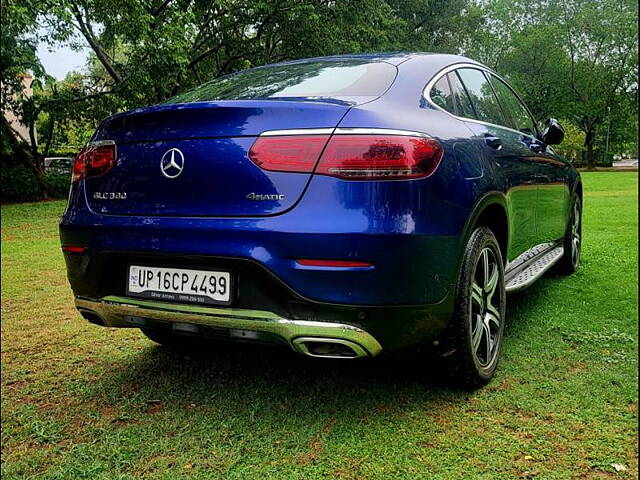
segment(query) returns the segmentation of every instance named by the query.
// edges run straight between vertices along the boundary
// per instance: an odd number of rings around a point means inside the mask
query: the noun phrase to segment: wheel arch
[[[578,195],[581,205],[583,202],[583,187],[582,182],[580,177],[578,177],[575,182],[574,189],[574,193]]]
[[[462,238],[462,249],[464,247],[474,229],[480,226],[485,226],[491,229],[498,241],[505,264],[508,258],[508,248],[510,236],[508,213],[506,199],[503,193],[499,192],[490,192],[481,198],[476,204],[467,220]]]

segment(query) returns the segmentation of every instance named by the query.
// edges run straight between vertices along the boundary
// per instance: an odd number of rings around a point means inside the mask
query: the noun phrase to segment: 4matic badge
[[[257,194],[252,192],[248,194],[247,193],[246,198],[250,200],[263,201],[278,201],[286,199],[284,194]]]

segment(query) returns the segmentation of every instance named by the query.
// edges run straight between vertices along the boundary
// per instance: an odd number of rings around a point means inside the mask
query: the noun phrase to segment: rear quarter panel
[[[437,71],[448,64],[434,66],[420,62],[410,65],[411,61],[400,65],[400,73],[391,90],[380,99],[354,108],[347,113],[338,126],[348,128],[390,128],[424,132],[437,140],[443,146],[444,154],[439,167],[430,178],[408,181],[366,182],[340,182],[333,185],[333,195],[325,197],[331,202],[339,202],[334,205],[313,200],[315,187],[319,189],[329,180],[314,175],[304,200],[309,200],[319,217],[336,208],[348,208],[357,210],[363,229],[393,232],[425,238],[436,236],[447,239],[441,251],[422,250],[415,260],[415,268],[430,271],[434,263],[438,265],[438,282],[450,288],[455,282],[467,223],[476,205],[488,194],[499,196],[504,205],[505,179],[484,156],[479,143],[472,141],[472,132],[463,122],[435,108],[422,97],[424,87]]]

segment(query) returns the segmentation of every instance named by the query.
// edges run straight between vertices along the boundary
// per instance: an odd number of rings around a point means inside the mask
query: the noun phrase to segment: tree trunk
[[[2,137],[6,140],[9,147],[11,157],[8,162],[22,164],[33,171],[42,193],[46,196],[42,175],[38,168],[36,166],[37,161],[32,152],[29,145],[25,142],[19,139],[4,116],[3,114],[0,124]],[[4,162],[6,159],[2,158]]]
[[[9,163],[16,163],[21,164],[30,168],[33,168],[34,164],[33,156],[28,144],[20,139],[15,133],[4,116],[2,116],[1,126],[2,130],[2,137],[6,140],[10,150],[11,159],[8,159]]]
[[[33,166],[38,173],[39,178],[44,172],[44,160],[43,156],[39,153],[37,145],[37,138],[35,130],[36,122],[35,118],[30,118],[28,122],[28,127],[30,139],[30,146]]]
[[[55,129],[56,125],[56,120],[54,115],[50,114],[48,129],[45,147],[43,151],[43,157],[47,157],[49,154],[53,138],[53,133]]]
[[[596,134],[596,130],[595,125],[585,130],[585,140],[584,144],[586,148],[586,156],[585,160],[588,168],[590,168],[594,166],[596,162],[596,153],[594,148],[595,144]]]

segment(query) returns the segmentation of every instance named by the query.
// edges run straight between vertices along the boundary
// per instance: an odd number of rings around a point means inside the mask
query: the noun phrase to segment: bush
[[[585,134],[573,123],[567,120],[562,120],[561,123],[565,131],[565,135],[562,143],[554,147],[554,150],[560,155],[575,164],[582,164],[584,148]]]
[[[35,172],[31,169],[23,165],[19,164],[12,165],[4,164],[0,168],[0,200],[3,202],[20,202],[41,200],[43,197],[43,192]]]
[[[0,201],[5,202],[25,202],[42,200],[46,196],[50,198],[67,198],[70,184],[70,174],[45,174],[39,183],[36,173],[32,169],[20,164],[2,164],[0,168]]]
[[[65,198],[68,196],[70,184],[70,174],[45,174],[43,178],[43,186],[49,198]]]

